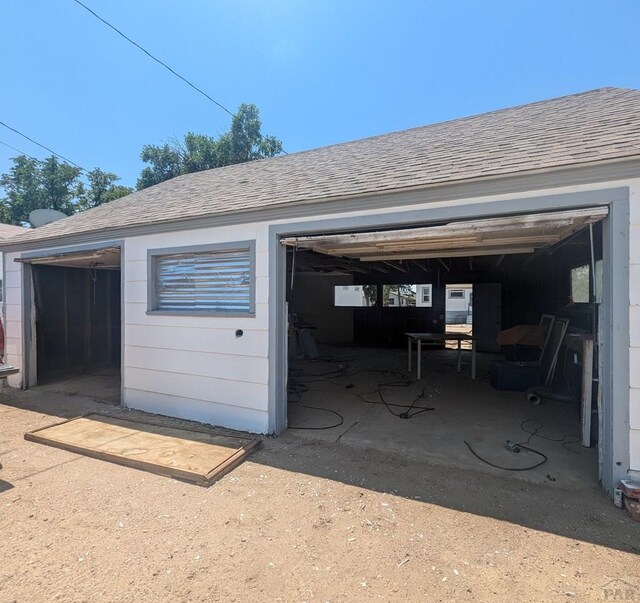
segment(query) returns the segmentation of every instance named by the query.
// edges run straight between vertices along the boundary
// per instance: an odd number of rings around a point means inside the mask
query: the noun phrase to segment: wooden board
[[[96,414],[83,416],[29,432],[24,435],[26,440],[45,444],[87,456],[187,481],[207,487],[245,460],[260,444],[260,439],[168,427]]]

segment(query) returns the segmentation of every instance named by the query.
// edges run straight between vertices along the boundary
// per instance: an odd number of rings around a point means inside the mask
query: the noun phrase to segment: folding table
[[[412,345],[415,341],[417,350],[417,379],[421,379],[422,349],[423,344],[430,345],[439,344],[448,341],[457,341],[457,371],[461,373],[461,345],[462,341],[471,341],[471,378],[475,380],[476,372],[476,356],[475,339],[473,336],[461,333],[406,333],[408,344],[408,372],[412,372]]]

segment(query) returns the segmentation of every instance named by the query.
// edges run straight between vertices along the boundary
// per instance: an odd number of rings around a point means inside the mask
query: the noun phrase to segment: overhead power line
[[[234,118],[234,113],[227,108],[189,80],[177,72],[171,67],[148,51],[121,31],[79,0],[74,0],[77,4],[83,8],[104,24],[156,62],[214,104],[227,113]]]
[[[38,159],[13,146],[1,140],[0,139],[0,144],[15,151],[20,154],[25,156],[33,160],[38,161]]]
[[[0,121],[0,125],[30,141],[31,142],[44,149],[68,163],[84,171],[87,171],[79,165],[72,161],[57,153],[50,148],[40,143],[18,130],[10,126],[2,121]]]

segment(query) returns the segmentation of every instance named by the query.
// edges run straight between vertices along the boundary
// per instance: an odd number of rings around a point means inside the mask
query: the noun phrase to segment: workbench
[[[463,341],[471,341],[471,378],[475,380],[476,374],[476,353],[475,338],[471,335],[460,333],[404,333],[407,337],[408,349],[408,372],[411,373],[412,369],[412,348],[414,341],[417,349],[417,379],[421,380],[422,364],[422,345],[431,345],[442,344],[448,341],[457,341],[457,371],[461,373],[461,345]]]

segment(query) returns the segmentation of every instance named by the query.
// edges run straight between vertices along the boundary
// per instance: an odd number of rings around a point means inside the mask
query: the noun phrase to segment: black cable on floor
[[[335,382],[330,380],[329,375],[335,375],[335,378],[351,377],[363,373],[377,373],[394,376],[400,379],[403,379],[403,374],[399,372],[388,369],[362,369],[351,372],[347,372],[348,366],[343,369],[338,369],[322,373],[302,373],[297,379],[299,382],[303,378],[305,383],[308,383],[318,381],[324,381]]]
[[[561,446],[573,454],[580,454],[577,452],[567,447],[567,445],[575,444],[580,442],[581,438],[573,434],[565,434],[560,438],[553,438],[541,435],[538,432],[544,428],[544,424],[541,421],[533,419],[526,419],[521,422],[520,427],[525,433],[529,434],[529,437],[525,441],[517,445],[528,444],[534,436],[547,441],[561,443]],[[536,423],[538,426],[531,431],[525,428],[526,423]],[[569,441],[564,441],[569,437],[574,438]]]
[[[334,356],[319,356],[315,358],[311,358],[306,361],[311,362],[329,362],[338,363],[351,362],[355,360],[355,356],[336,357]]]
[[[434,411],[435,407],[418,406],[418,401],[425,398],[426,392],[426,385],[420,394],[409,404],[400,404],[389,402],[385,397],[382,391],[382,387],[409,387],[413,382],[403,380],[405,374],[389,369],[362,369],[348,373],[348,363],[346,366],[320,373],[305,373],[299,369],[295,370],[298,374],[295,379],[290,379],[288,390],[288,403],[299,403],[302,398],[302,394],[310,390],[307,384],[317,382],[327,382],[341,387],[345,385],[332,379],[342,379],[364,373],[377,373],[397,377],[397,381],[378,384],[376,392],[380,398],[380,402],[367,399],[363,396],[352,392],[347,392],[355,396],[362,401],[369,404],[382,404],[395,417],[407,420],[425,412]],[[343,424],[344,418],[335,411],[319,407],[303,406],[307,408],[322,410],[333,413],[339,417],[340,422],[334,425],[321,427],[289,427],[293,429],[311,429],[315,430],[330,429]],[[353,358],[321,357],[317,360],[326,360],[330,362],[347,362]],[[400,412],[394,412],[393,407],[406,409]]]
[[[424,399],[426,392],[426,386],[423,388],[421,393],[408,405],[398,405],[390,403],[386,400],[382,392],[382,387],[408,387],[412,382],[402,381],[400,382],[391,382],[379,384],[378,389],[378,394],[388,411],[394,416],[403,419],[410,419],[424,412],[435,410],[433,407],[422,407],[416,408],[416,404],[419,400]],[[408,410],[398,413],[394,412],[390,407],[393,406],[404,406]],[[415,412],[410,412],[415,409]]]
[[[383,401],[367,400],[364,396],[357,394],[353,394],[357,397],[362,401],[368,404],[379,405],[386,406],[387,408],[391,407],[395,407],[409,409],[416,409],[422,412],[430,411],[436,409],[432,407],[427,407],[419,406],[415,404],[402,404]]]
[[[520,429],[530,435],[525,441],[517,443],[516,446],[522,449],[527,450],[543,458],[543,460],[531,466],[520,468],[514,468],[504,467],[493,463],[485,459],[475,452],[468,442],[464,441],[465,444],[474,456],[483,462],[495,468],[511,471],[524,471],[533,469],[539,467],[547,461],[548,457],[541,452],[527,446],[534,437],[538,437],[547,441],[560,443],[562,447],[574,454],[579,454],[566,446],[580,442],[580,438],[572,434],[565,434],[560,438],[553,438],[546,436],[540,435],[540,431],[544,428],[544,424],[538,420],[528,418],[523,420],[520,425]],[[535,423],[535,427],[528,429],[525,426],[530,423]],[[567,437],[575,438],[569,441],[565,441]]]
[[[303,394],[310,390],[307,384],[317,382],[326,382],[344,388],[344,384],[327,377],[331,374],[338,378],[350,377],[362,373],[377,373],[394,376],[400,379],[404,377],[402,373],[388,369],[363,369],[349,373],[345,372],[346,368],[322,373],[303,373],[295,378],[290,379],[288,389],[288,403],[300,403]],[[390,402],[385,398],[382,392],[382,387],[408,387],[412,385],[412,381],[400,380],[378,384],[377,388],[374,393],[378,394],[380,401],[370,400],[361,395],[354,392],[346,392],[369,404],[383,404],[393,416],[403,419],[410,419],[422,413],[435,410],[434,407],[419,406],[417,402],[426,396],[426,385],[420,394],[409,404],[401,404]],[[293,429],[329,429],[339,426],[342,422],[335,425],[318,428],[310,427],[290,428]],[[343,420],[341,415],[334,411],[318,407],[303,406],[307,408],[311,408],[331,412],[337,415]],[[392,407],[406,409],[400,412],[393,412]],[[310,377],[301,382],[300,378]]]
[[[480,456],[471,446],[466,440],[464,443],[473,455],[482,462],[492,467],[507,471],[526,471],[534,469],[544,464],[549,459],[546,455],[534,449],[518,443],[518,446],[523,449],[527,450],[543,458],[541,461],[532,465],[524,467],[507,467],[495,464]]]
[[[400,380],[398,381],[389,382],[378,384],[376,392],[380,398],[380,402],[369,400],[360,395],[352,392],[347,392],[365,402],[371,404],[383,404],[392,415],[402,419],[410,419],[424,412],[436,410],[432,407],[417,406],[417,402],[425,397],[426,391],[426,385],[420,394],[409,404],[398,404],[387,401],[382,392],[382,387],[409,387],[413,383],[410,381]],[[323,374],[303,374],[302,377],[309,376],[314,378],[301,381],[299,376],[291,382],[292,393],[299,397],[295,400],[289,400],[292,402],[296,402],[300,401],[300,392],[310,391],[306,384],[317,382],[325,382],[342,387],[345,385],[329,378],[322,377]],[[339,375],[340,378],[353,376],[362,373],[379,373],[394,376],[402,379],[403,374],[389,369],[364,369]],[[392,410],[391,407],[404,408],[404,411],[397,413]],[[339,371],[334,371],[327,374],[332,374]],[[306,387],[300,391],[299,387]]]
[[[301,426],[297,427],[288,425],[288,429],[303,430],[326,430],[334,428],[340,426],[344,423],[344,419],[342,415],[336,411],[329,409],[318,407],[303,405],[303,408],[325,411],[331,413],[335,415],[339,418],[339,422],[332,425],[316,427],[310,426]]]

